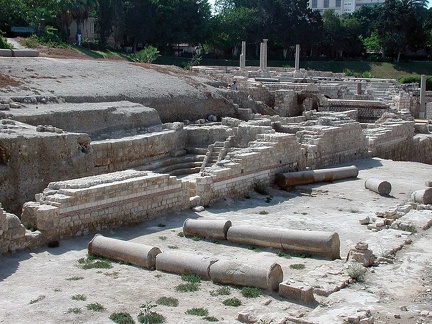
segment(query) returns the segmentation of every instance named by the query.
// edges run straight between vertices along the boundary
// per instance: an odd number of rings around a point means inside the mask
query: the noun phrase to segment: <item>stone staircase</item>
[[[172,176],[182,176],[196,173],[200,172],[207,149],[205,148],[186,148],[181,150],[177,150],[171,153],[171,156],[156,160],[145,164],[139,167],[135,168],[135,170],[144,171],[144,170],[149,171],[168,174]]]
[[[223,142],[222,141],[218,141],[213,144],[209,145],[207,151],[206,155],[201,166],[201,172],[203,172],[206,167],[210,167],[220,161],[224,159],[228,151],[232,138],[232,136],[229,136],[227,140]]]

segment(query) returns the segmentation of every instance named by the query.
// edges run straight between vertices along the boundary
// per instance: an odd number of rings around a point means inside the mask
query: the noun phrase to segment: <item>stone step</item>
[[[202,164],[202,161],[197,161],[193,162],[190,162],[178,163],[158,168],[153,170],[153,172],[164,173],[173,173],[177,170],[200,168]]]

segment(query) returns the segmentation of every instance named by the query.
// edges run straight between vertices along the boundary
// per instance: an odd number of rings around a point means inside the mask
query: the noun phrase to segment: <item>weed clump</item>
[[[133,319],[129,313],[121,312],[117,312],[119,313],[112,313],[109,318],[115,323],[120,324],[133,324],[135,323]]]
[[[231,293],[231,289],[228,287],[221,287],[216,290],[212,291],[210,291],[210,295],[213,296],[226,295],[230,295]]]
[[[347,267],[347,272],[351,279],[353,279],[359,282],[363,282],[365,279],[366,270],[361,263],[353,263]]]
[[[244,297],[249,298],[256,298],[260,296],[261,292],[262,291],[258,288],[250,287],[245,287],[241,289],[241,293]]]
[[[156,304],[161,305],[173,307],[177,307],[179,303],[177,298],[169,297],[160,297],[156,302]]]
[[[239,299],[234,297],[234,298],[227,299],[222,302],[225,306],[239,307],[242,304],[240,300]]]
[[[105,310],[105,307],[99,303],[90,303],[92,304],[87,304],[86,306],[87,310],[89,310],[97,312],[101,312]]]
[[[208,315],[208,311],[207,309],[199,308],[191,308],[193,309],[188,309],[186,312],[186,314],[190,315],[201,316],[206,316]]]

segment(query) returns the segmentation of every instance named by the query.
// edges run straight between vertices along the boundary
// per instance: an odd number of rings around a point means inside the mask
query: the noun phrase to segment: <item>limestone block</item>
[[[12,57],[12,50],[8,49],[0,49],[0,57]]]
[[[38,57],[39,55],[39,51],[35,50],[25,49],[12,49],[12,56],[15,57]]]
[[[288,281],[279,283],[279,296],[296,302],[304,304],[308,304],[314,302],[315,300],[313,293],[313,288],[309,286],[298,283],[291,283]]]

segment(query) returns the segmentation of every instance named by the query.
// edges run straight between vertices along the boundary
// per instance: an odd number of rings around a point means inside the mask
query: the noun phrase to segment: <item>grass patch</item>
[[[139,323],[151,324],[155,324],[164,323],[165,321],[165,317],[157,312],[153,312],[152,309],[158,305],[152,305],[151,302],[147,302],[147,303],[140,306],[141,310],[137,318]]]
[[[241,293],[244,297],[249,298],[256,298],[260,296],[261,292],[262,291],[258,288],[250,287],[245,287],[241,289]]]
[[[415,226],[414,225],[410,225],[406,227],[405,230],[406,231],[412,233],[412,234],[416,234],[417,232],[417,230]]]
[[[205,320],[211,322],[216,322],[220,321],[215,317],[211,316],[206,316],[202,318]]]
[[[191,239],[194,241],[200,241],[201,239],[201,238],[197,236],[193,236]]]
[[[92,304],[87,304],[86,306],[87,310],[89,310],[97,312],[101,312],[105,310],[105,307],[99,303],[90,303]]]
[[[249,245],[248,250],[251,250],[257,252],[261,252],[260,248],[256,246],[250,246]]]
[[[159,236],[159,239],[163,241],[164,241],[168,238],[165,236]]]
[[[173,307],[177,307],[179,303],[177,298],[169,297],[160,297],[156,302],[156,304],[161,305]]]
[[[185,236],[183,232],[179,232],[177,235],[177,236],[182,237],[184,237]]]
[[[182,276],[181,274],[181,279],[184,281],[191,283],[200,283],[201,281],[201,277],[195,274],[187,275],[183,274]]]
[[[351,279],[353,279],[359,282],[363,282],[365,279],[366,269],[359,263],[353,263],[347,267],[347,272]]]
[[[199,284],[197,283],[187,282],[189,283],[181,284],[177,285],[175,288],[176,291],[181,292],[191,292],[198,291],[199,289]]]
[[[305,267],[305,265],[303,264],[291,264],[290,267],[291,269],[300,270],[304,269]]]
[[[94,256],[89,255],[85,258],[79,258],[78,263],[80,268],[85,270],[90,269],[108,269],[112,268],[111,261],[105,259],[99,258],[94,257]]]
[[[270,213],[268,211],[262,210],[263,211],[259,211],[258,214],[263,215],[267,215]]]
[[[239,299],[234,297],[234,298],[227,299],[222,302],[225,306],[239,307],[242,304],[240,300]]]
[[[171,249],[177,249],[180,248],[176,245],[168,245],[168,248]]]
[[[267,196],[265,201],[267,202],[265,203],[270,203],[272,201],[273,197],[271,196]]]
[[[208,310],[203,308],[191,308],[193,309],[188,309],[186,312],[186,314],[190,315],[201,316],[207,316],[208,314]]]
[[[288,259],[292,258],[292,256],[284,251],[283,250],[279,250],[277,253],[277,254],[279,257],[283,257]]]
[[[78,314],[82,312],[81,308],[69,308],[67,312],[70,313]]]
[[[223,286],[225,287],[221,287],[216,290],[210,291],[210,295],[213,296],[226,295],[230,295],[231,293],[231,289],[229,287]]]
[[[73,295],[71,298],[73,299],[71,300],[84,301],[87,299],[85,295],[81,294],[76,294],[78,295]]]
[[[350,212],[353,213],[360,213],[360,210],[352,208],[351,210],[350,208]]]
[[[66,280],[71,281],[75,281],[84,279],[84,277],[77,276],[73,276],[75,277],[66,278]]]
[[[120,312],[116,313],[112,313],[109,318],[114,322],[118,324],[133,324],[135,323],[130,314],[128,313],[123,312]]]

